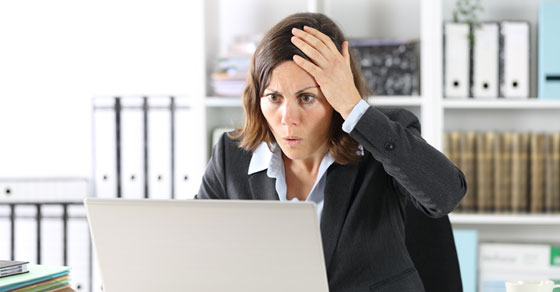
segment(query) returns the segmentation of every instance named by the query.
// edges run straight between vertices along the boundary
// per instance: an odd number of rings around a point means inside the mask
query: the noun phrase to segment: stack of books
[[[70,287],[69,268],[61,266],[34,265],[30,265],[26,262],[0,261],[0,273],[2,273],[2,277],[0,277],[0,292],[28,292],[49,291],[66,292],[73,291]]]
[[[250,36],[239,36],[235,37],[224,55],[217,60],[215,69],[211,76],[211,83],[215,96],[232,97],[240,97],[242,94],[246,83],[247,75],[250,69],[251,59],[262,36],[260,35],[252,35]]]

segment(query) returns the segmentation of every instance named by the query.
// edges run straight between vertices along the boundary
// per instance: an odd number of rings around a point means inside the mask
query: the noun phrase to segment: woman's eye
[[[301,102],[305,104],[312,103],[314,100],[315,99],[313,95],[305,94],[300,96]]]
[[[280,101],[280,97],[276,94],[269,94],[266,96],[269,101],[275,103]]]

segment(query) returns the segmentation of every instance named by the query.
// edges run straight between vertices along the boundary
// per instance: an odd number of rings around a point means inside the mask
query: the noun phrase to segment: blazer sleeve
[[[382,164],[386,172],[393,178],[396,189],[401,193],[407,194],[419,210],[423,211],[427,215],[434,218],[441,217],[453,211],[465,194],[467,186],[464,174],[448,160],[446,156],[426,142],[420,135],[420,124],[415,115],[405,109],[396,109],[386,114],[375,108],[370,106],[349,135],[356,140]]]
[[[198,192],[195,196],[195,199],[225,199],[226,195],[225,170],[225,158],[224,160],[226,144],[225,143],[225,133],[214,147],[213,152],[202,179],[201,185]]]

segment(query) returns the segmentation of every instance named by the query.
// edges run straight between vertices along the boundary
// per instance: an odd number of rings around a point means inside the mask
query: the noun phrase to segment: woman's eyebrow
[[[295,95],[298,95],[309,89],[314,88],[319,88],[319,86],[317,85],[312,85],[314,86],[309,86],[301,89],[296,92]],[[265,89],[265,92],[268,91],[268,94],[276,94],[283,95],[280,92],[272,89]]]

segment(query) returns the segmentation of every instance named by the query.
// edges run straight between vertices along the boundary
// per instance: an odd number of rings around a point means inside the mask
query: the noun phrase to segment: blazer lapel
[[[358,167],[357,165],[341,165],[334,163],[327,173],[327,180],[325,188],[324,203],[320,227],[321,227],[322,240],[326,263],[326,267],[328,268],[337,245],[342,227],[351,201],[351,192],[355,183]]]
[[[268,177],[266,170],[254,173],[249,176],[249,182],[252,194],[252,198],[255,200],[279,200],[278,194],[277,194],[275,186],[275,179]]]

